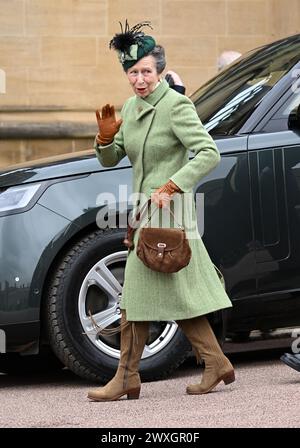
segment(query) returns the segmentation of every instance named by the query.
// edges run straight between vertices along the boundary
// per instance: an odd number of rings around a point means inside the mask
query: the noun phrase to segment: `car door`
[[[257,304],[257,327],[262,328],[271,328],[273,323],[277,327],[300,325],[300,204],[300,127],[291,129],[289,125],[289,113],[299,104],[300,99],[289,91],[276,107],[265,120],[259,131],[249,136],[248,144],[252,210],[254,234],[258,297]]]
[[[221,270],[225,277],[227,293],[235,303],[234,311],[240,313],[239,304],[241,300],[256,293],[255,263],[251,219],[249,176],[247,148],[247,136],[234,136],[215,140],[221,155],[221,162],[209,175],[202,179],[196,190],[196,196],[202,195],[203,207],[197,207],[198,226],[204,242],[213,261]],[[196,203],[199,203],[199,198],[196,198]]]

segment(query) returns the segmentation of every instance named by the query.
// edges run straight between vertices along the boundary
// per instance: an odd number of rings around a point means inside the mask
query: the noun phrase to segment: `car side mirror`
[[[296,130],[300,131],[300,104],[294,108],[290,113],[288,119],[288,128],[292,130]]]

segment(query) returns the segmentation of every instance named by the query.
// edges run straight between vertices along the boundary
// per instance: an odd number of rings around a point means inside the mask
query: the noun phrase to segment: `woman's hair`
[[[163,47],[159,45],[156,45],[151,52],[146,55],[148,56],[152,56],[155,58],[156,64],[157,73],[160,74],[162,73],[166,66],[165,51]]]

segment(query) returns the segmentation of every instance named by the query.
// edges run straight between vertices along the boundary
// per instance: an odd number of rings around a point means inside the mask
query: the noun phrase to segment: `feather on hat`
[[[118,53],[119,60],[126,71],[142,58],[152,51],[156,44],[155,40],[150,36],[144,34],[140,29],[147,26],[153,29],[150,22],[148,21],[141,22],[130,28],[126,18],[124,29],[120,21],[121,33],[117,33],[109,43],[109,48],[115,49]]]

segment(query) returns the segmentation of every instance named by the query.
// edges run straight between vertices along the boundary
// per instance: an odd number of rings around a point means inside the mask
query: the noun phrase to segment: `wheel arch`
[[[48,288],[52,277],[58,267],[63,259],[66,253],[79,241],[95,231],[99,230],[95,220],[92,222],[88,222],[84,227],[80,228],[76,226],[75,233],[73,226],[70,226],[69,232],[64,235],[64,239],[63,243],[51,259],[49,264],[43,273],[43,277],[41,281],[40,310],[40,344],[48,343],[48,338],[45,326],[46,312],[46,300]],[[117,212],[116,218],[117,228],[118,228],[120,216]],[[47,252],[43,256],[47,257]],[[125,228],[124,230],[124,236],[125,234]],[[69,234],[69,237],[65,237]],[[73,227],[72,231],[71,227]]]

